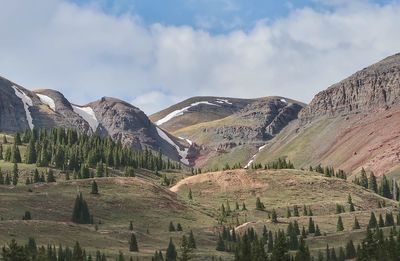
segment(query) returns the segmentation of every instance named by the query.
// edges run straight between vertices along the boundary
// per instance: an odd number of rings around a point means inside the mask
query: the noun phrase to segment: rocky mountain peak
[[[400,53],[387,58],[360,71],[340,82],[317,94],[308,106],[300,112],[299,117],[302,123],[310,121],[321,116],[333,116],[372,111],[373,110],[386,109],[389,107],[398,105],[400,100]]]

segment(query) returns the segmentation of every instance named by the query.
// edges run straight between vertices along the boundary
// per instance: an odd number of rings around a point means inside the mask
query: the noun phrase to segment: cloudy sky
[[[63,92],[69,100],[78,104],[84,104],[104,96],[113,96],[130,102],[149,114],[191,96],[204,95],[239,97],[255,97],[278,95],[309,102],[316,92],[324,89],[354,72],[400,50],[400,1],[379,0],[245,0],[42,0],[38,1],[14,0],[2,2],[0,12],[0,75],[31,89],[40,88],[52,88]]]

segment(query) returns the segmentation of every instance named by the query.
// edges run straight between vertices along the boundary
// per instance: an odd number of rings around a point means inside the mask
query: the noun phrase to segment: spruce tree
[[[181,255],[179,259],[181,261],[187,261],[191,259],[190,255],[192,251],[192,248],[189,247],[189,245],[187,237],[184,235],[182,236],[181,247]]]
[[[172,238],[170,238],[169,244],[167,249],[166,254],[165,260],[168,261],[176,261],[178,256],[175,245],[174,244],[172,240]]]
[[[378,223],[377,222],[376,216],[375,216],[374,212],[371,212],[371,214],[368,226],[369,229],[373,229],[377,227]]]
[[[129,245],[129,251],[132,252],[139,252],[138,245],[136,237],[134,233],[132,233],[130,238]]]
[[[191,230],[189,235],[188,242],[188,246],[193,249],[196,249],[196,247],[197,249],[195,240],[194,236],[193,231]],[[233,231],[234,233],[234,228]]]
[[[31,164],[36,163],[37,160],[36,155],[35,143],[33,138],[31,138],[27,147],[26,152],[26,156],[25,161],[27,164]]]
[[[354,221],[353,230],[355,230],[360,229],[360,225],[356,216],[354,217]]]
[[[378,193],[378,187],[376,178],[373,172],[371,172],[370,175],[368,183],[368,188],[376,193]]]
[[[183,229],[180,223],[178,223],[177,226],[176,230],[179,231],[183,231]]]
[[[174,227],[172,220],[169,225],[169,232],[175,232],[176,231],[175,226]]]
[[[337,226],[337,231],[339,232],[344,230],[344,228],[341,216],[338,217]]]
[[[129,230],[132,231],[133,231],[133,225],[132,221],[130,221],[129,226]]]
[[[13,168],[13,177],[12,182],[14,186],[16,186],[18,182],[19,176],[19,171],[17,163],[14,163]]]
[[[216,248],[217,251],[225,251],[225,244],[223,238],[222,239],[221,235],[219,235]]]
[[[98,186],[95,180],[93,180],[91,188],[91,194],[97,195],[98,193],[99,195]]]
[[[77,195],[74,206],[73,211],[72,218],[72,222],[80,224],[88,224],[92,223],[92,218],[89,211],[88,206],[86,202],[83,198],[82,193],[81,193]]]
[[[96,166],[96,176],[99,177],[104,177],[104,166],[102,162],[100,161],[99,161]]]
[[[192,192],[191,188],[189,188],[189,192],[188,196],[189,200],[193,200]]]
[[[271,217],[271,221],[274,223],[278,223],[277,214],[274,208],[272,211]]]

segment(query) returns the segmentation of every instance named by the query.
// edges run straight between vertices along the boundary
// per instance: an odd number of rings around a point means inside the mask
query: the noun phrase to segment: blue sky
[[[285,17],[292,11],[306,7],[322,11],[332,11],[347,1],[360,1],[358,0],[269,0],[95,0],[72,0],[70,1],[82,6],[89,5],[95,5],[103,11],[112,15],[120,15],[128,13],[138,16],[142,22],[148,25],[156,23],[160,23],[164,25],[181,26],[190,26],[197,29],[202,29],[214,34],[225,33],[236,29],[247,30],[251,30],[258,21],[263,20],[267,22],[272,22],[277,19]],[[394,1],[388,0],[362,0],[359,2],[368,2],[379,5],[384,5]]]
[[[129,102],[150,114],[190,97],[204,95],[211,96],[252,98],[277,95],[308,102],[320,91],[371,64],[400,51],[400,0],[314,0],[310,1],[298,0],[142,0],[44,0],[36,1],[15,0],[3,2],[0,11],[0,35],[4,36],[0,42],[0,75],[9,79],[29,89],[48,88],[61,91],[71,102],[82,105],[106,96],[116,97]]]

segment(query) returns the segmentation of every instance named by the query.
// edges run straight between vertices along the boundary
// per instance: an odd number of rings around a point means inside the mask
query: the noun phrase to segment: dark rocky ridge
[[[396,54],[366,68],[356,73],[342,81],[317,94],[308,106],[299,113],[299,118],[303,124],[321,116],[334,116],[351,113],[366,112],[377,109],[385,109],[394,105],[399,104],[400,96],[400,54]]]

